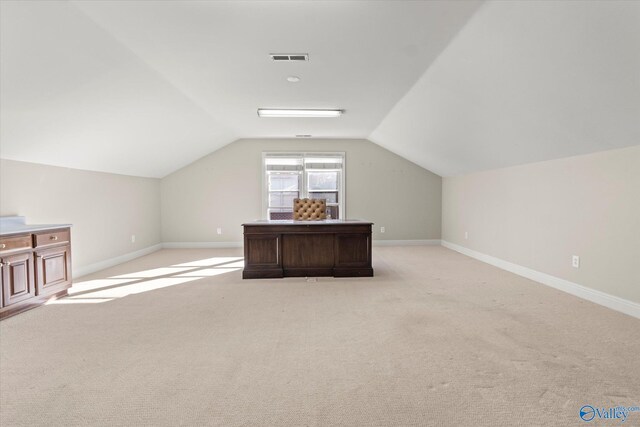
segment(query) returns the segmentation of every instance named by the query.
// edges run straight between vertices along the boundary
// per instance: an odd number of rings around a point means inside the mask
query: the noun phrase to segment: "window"
[[[344,197],[344,153],[263,153],[264,183],[263,211],[266,219],[277,220],[293,219],[293,199],[298,198],[316,198],[325,199],[327,203],[327,213],[334,219],[343,218],[345,214]]]

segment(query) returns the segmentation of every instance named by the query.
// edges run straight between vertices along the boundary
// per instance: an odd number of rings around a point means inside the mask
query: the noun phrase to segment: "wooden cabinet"
[[[71,255],[70,232],[68,228],[54,230],[44,230],[23,234],[0,237],[0,266],[1,270],[0,313],[0,319],[2,319],[40,305],[50,299],[66,295],[71,284]]]
[[[36,296],[33,263],[32,240],[31,235],[19,235],[7,237],[0,239],[0,267],[2,271],[2,288],[0,292],[2,293],[2,308],[14,306],[22,301],[32,298]]]
[[[339,276],[368,276],[371,268],[371,234],[359,233],[344,233],[335,235],[336,256],[334,269]]]
[[[2,266],[2,281],[3,307],[8,307],[36,296],[33,263],[33,252],[25,252],[25,253],[3,256],[1,260]]]
[[[244,245],[245,257],[245,269],[260,271],[263,277],[271,277],[273,278],[282,277],[281,242],[281,235],[267,233],[253,236],[250,240],[245,239]]]
[[[70,253],[70,245],[66,245],[35,251],[35,261],[36,287],[37,295],[48,295],[68,288],[71,282],[70,268],[71,264]]]
[[[244,239],[245,267],[243,271],[243,278],[270,278],[300,276],[368,277],[373,276],[371,249],[372,223],[361,221],[337,220],[329,221],[260,221],[244,224]]]

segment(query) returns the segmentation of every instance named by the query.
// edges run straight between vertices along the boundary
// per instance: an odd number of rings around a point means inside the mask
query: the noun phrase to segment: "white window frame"
[[[300,198],[308,197],[307,171],[338,171],[338,210],[340,219],[346,219],[347,217],[345,190],[346,186],[346,152],[289,152],[269,151],[267,152],[262,152],[262,215],[263,219],[269,219],[268,209],[269,207],[269,197],[267,173],[266,158],[270,156],[281,156],[302,157],[303,161],[300,183]],[[306,169],[304,159],[308,157],[324,157],[339,156],[342,158],[342,167],[339,169]]]
[[[267,213],[264,213],[268,216],[269,202],[271,193],[276,191],[279,192],[290,192],[286,190],[275,190],[269,191],[268,187],[269,187],[266,168],[265,167],[264,183],[264,187],[263,192],[267,194],[264,200],[266,204]],[[304,184],[304,169],[301,171],[295,171],[297,172],[289,171],[281,171],[284,173],[289,173],[292,175],[297,175],[298,181],[298,191],[300,198],[304,192],[304,190],[302,187]],[[286,207],[278,207],[281,208],[288,208]]]

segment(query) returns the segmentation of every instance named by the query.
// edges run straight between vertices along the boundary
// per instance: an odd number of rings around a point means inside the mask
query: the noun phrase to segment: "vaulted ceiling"
[[[640,1],[503,1],[484,4],[407,94],[391,111],[371,135],[369,139],[440,175],[449,176],[630,146],[640,144]]]
[[[239,138],[293,137],[299,133],[321,138],[366,138],[436,173],[451,175],[632,145],[640,143],[640,2],[513,2],[441,1],[76,1],[2,1],[0,8],[0,157],[17,160],[141,176],[162,177]],[[256,108],[342,108],[346,113],[338,119],[264,119],[256,116]],[[310,61],[302,63],[278,63],[270,60],[269,53],[309,53]],[[288,75],[301,77],[298,83],[287,82]]]

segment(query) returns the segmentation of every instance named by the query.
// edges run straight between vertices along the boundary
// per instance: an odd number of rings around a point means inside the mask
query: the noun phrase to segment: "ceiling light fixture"
[[[289,76],[288,78],[287,76],[287,81],[294,83],[296,83],[300,81],[301,79],[299,77],[295,76]]]
[[[282,118],[330,118],[342,116],[344,110],[334,109],[265,109],[259,108],[257,111],[259,117]]]

